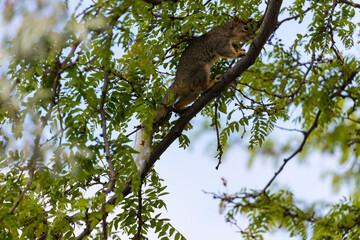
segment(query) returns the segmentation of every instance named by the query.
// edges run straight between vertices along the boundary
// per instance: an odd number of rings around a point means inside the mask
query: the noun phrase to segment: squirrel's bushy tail
[[[145,139],[144,137],[145,131],[144,127],[141,129],[136,133],[134,145],[133,149],[137,151],[139,153],[136,153],[132,154],[134,160],[140,172],[145,162],[149,156],[151,151],[151,145],[153,132],[149,132]],[[169,95],[167,94],[166,93],[161,103],[161,108],[157,111],[153,121],[153,124],[155,124],[165,117],[169,111],[171,107],[168,107],[169,103]]]
[[[151,150],[151,148],[152,132],[149,133],[145,139],[144,140],[145,129],[143,128],[136,133],[133,149],[139,152],[137,153],[132,154],[134,160],[137,166],[139,171],[141,171],[141,169],[144,165],[145,160],[149,157]]]
[[[154,124],[157,123],[167,115],[170,109],[169,104],[170,103],[169,99],[169,95],[170,94],[166,93],[162,100],[161,104],[161,108],[156,111],[156,114],[153,121]]]

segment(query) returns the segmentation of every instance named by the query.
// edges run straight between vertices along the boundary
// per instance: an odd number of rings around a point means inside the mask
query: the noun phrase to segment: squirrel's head
[[[239,18],[235,17],[231,20],[232,35],[233,35],[232,39],[237,41],[244,42],[244,43],[249,41],[254,38],[255,34],[254,34],[257,29],[252,29],[254,28],[251,23],[255,22],[250,19],[248,21],[240,20]]]

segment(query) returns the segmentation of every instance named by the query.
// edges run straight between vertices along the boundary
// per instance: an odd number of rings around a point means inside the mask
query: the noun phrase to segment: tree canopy
[[[2,11],[0,114],[0,239],[119,239],[123,236],[133,239],[146,239],[150,230],[155,232],[159,239],[186,239],[169,220],[162,217],[161,210],[167,207],[161,196],[166,195],[166,184],[157,172],[155,163],[171,144],[178,140],[180,149],[192,144],[190,121],[196,116],[208,124],[206,128],[217,136],[217,168],[221,168],[222,154],[227,151],[235,139],[246,142],[251,155],[250,164],[256,157],[268,157],[275,161],[282,160],[273,177],[260,189],[242,189],[235,193],[211,194],[220,202],[219,206],[229,224],[235,224],[239,217],[245,217],[249,225],[239,229],[239,235],[245,239],[263,239],[263,233],[282,227],[292,236],[302,239],[358,239],[360,235],[360,95],[359,4],[346,0],[241,1],[231,0],[164,0],[48,1],[38,0],[16,1],[8,0],[0,4]],[[238,60],[220,59],[211,69],[211,78],[222,73],[221,80],[206,92],[182,114],[173,112],[155,129],[153,149],[143,171],[139,172],[132,158],[132,138],[142,122],[148,131],[152,130],[154,115],[174,75],[181,54],[190,41],[235,16],[245,20],[251,18],[262,22],[254,40],[244,46],[248,54]],[[338,202],[324,206],[314,203],[305,207],[298,203],[296,196],[289,190],[271,187],[288,163],[301,155],[302,159],[318,151],[331,155],[346,170],[331,174],[335,188],[348,187],[350,193]],[[275,128],[298,133],[298,138],[280,142],[271,134]]]

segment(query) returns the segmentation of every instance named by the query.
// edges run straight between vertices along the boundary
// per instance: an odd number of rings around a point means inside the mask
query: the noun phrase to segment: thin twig
[[[112,161],[111,162],[110,149],[109,142],[107,137],[106,120],[106,116],[104,108],[105,101],[109,83],[110,83],[109,76],[109,70],[105,68],[104,73],[104,84],[102,89],[102,93],[100,106],[99,111],[101,116],[102,126],[102,133],[104,141],[105,153],[106,160],[109,166],[110,176],[110,180],[107,189],[103,191],[106,194],[112,191],[114,188],[115,183],[116,179],[116,175]]]
[[[187,17],[190,15],[187,15],[183,17],[179,17],[167,15],[164,16],[164,15],[153,13],[151,10],[151,14],[156,18],[165,18],[165,17],[173,21],[176,20],[183,20]]]
[[[234,95],[233,95],[236,100],[238,103],[240,107],[239,109],[241,112],[244,119],[245,115],[245,114],[242,107],[243,105],[243,104],[238,98],[235,93],[234,91]],[[241,136],[241,140],[243,138],[246,132],[245,124],[241,125],[243,126],[243,132]]]
[[[323,48],[318,58],[319,59],[321,59],[323,56],[326,49],[328,45],[328,37],[331,33],[332,35],[331,28],[333,14],[335,10],[337,4],[336,0],[333,0],[333,5],[331,7],[331,13],[329,14],[328,11],[329,10],[326,10],[325,15],[329,15],[328,19],[325,29],[326,29],[325,37],[325,42],[323,46]],[[331,36],[330,38],[332,38]]]
[[[91,224],[89,220],[88,212],[88,208],[86,208],[85,215],[85,219],[84,219],[86,226],[86,228],[84,230],[76,239],[81,239],[90,234],[91,232]]]
[[[216,131],[217,139],[217,148],[218,154],[215,156],[218,157],[218,163],[215,169],[218,170],[219,167],[222,161],[222,157],[223,153],[222,145],[220,141],[220,137],[218,123],[218,119],[217,121],[218,115],[218,109],[219,97],[217,97],[214,106],[215,110],[214,111],[214,122]]]
[[[101,116],[102,126],[102,133],[104,141],[105,153],[106,160],[108,164],[110,173],[110,180],[107,189],[103,191],[106,194],[110,192],[114,189],[117,178],[115,171],[114,166],[111,159],[110,152],[110,148],[108,139],[107,134],[106,120],[106,116],[104,108],[108,87],[110,81],[109,77],[110,69],[107,65],[104,68],[104,84],[102,89],[102,93],[100,106],[99,111]],[[111,20],[109,24],[109,30],[110,30],[106,39],[106,40],[109,45],[108,47],[110,51],[111,46],[111,42],[113,37],[113,28],[115,25],[120,16],[121,15],[115,15]]]
[[[188,42],[194,39],[196,37],[187,38],[189,37],[182,37],[184,38],[180,38],[179,42],[172,44],[166,51],[165,49],[164,58],[163,60],[167,59],[167,58],[172,56],[173,55],[167,56],[166,56],[170,50],[171,50],[178,47],[181,44],[185,42]]]
[[[136,129],[134,130],[125,136],[128,137],[135,133],[144,127],[142,125],[139,125],[134,127]]]
[[[339,2],[347,4],[353,7],[360,8],[360,4],[355,3],[347,0],[336,0]]]
[[[360,124],[360,120],[353,119],[349,117],[345,117],[344,119],[346,119],[350,121],[355,123]]]
[[[59,121],[60,131],[59,144],[59,148],[62,144],[62,140],[64,131],[63,124],[63,118],[61,114],[60,103],[60,96],[61,95],[57,94],[57,105]],[[59,87],[58,92],[60,92],[60,86],[61,86],[59,83],[58,87],[58,89]]]
[[[282,164],[278,170],[267,184],[263,189],[257,196],[261,195],[266,193],[266,191],[272,183],[281,172],[289,161],[299,153],[301,152],[308,138],[311,133],[317,126],[319,117],[321,113],[320,109],[317,113],[314,121],[310,128],[305,132],[302,132],[304,136],[303,140],[300,145],[297,149],[292,155],[287,158],[284,159]],[[360,70],[360,66],[354,70],[346,80],[337,90],[337,91],[330,95],[330,99],[331,98],[338,96],[345,88],[347,86],[351,83]],[[310,67],[308,70],[309,71]]]
[[[140,187],[138,193],[138,210],[137,214],[138,222],[138,227],[137,232],[134,237],[133,240],[141,240],[141,232],[143,223],[142,216],[142,189],[141,191],[142,184],[140,184]]]
[[[8,212],[9,215],[13,214],[15,210],[20,203],[23,198],[28,190],[30,189],[31,183],[32,185],[35,170],[36,164],[35,165],[36,160],[34,158],[32,165],[30,166],[29,173],[29,178],[25,187],[21,192],[21,193],[16,201],[13,205],[11,209]],[[0,219],[0,223],[3,219],[3,218],[2,216]]]
[[[298,14],[298,15],[290,17],[284,19],[279,22],[278,21],[277,28],[282,24],[287,21],[288,21],[299,18],[300,16],[300,14]],[[302,14],[305,14],[313,8],[314,7],[309,7],[309,8],[305,10]]]
[[[296,129],[292,129],[281,127],[277,125],[273,125],[277,128],[285,131],[293,131],[303,133],[305,132],[302,130]]]
[[[108,214],[106,210],[106,206],[105,201],[102,206],[102,223],[103,239],[106,240],[107,240],[108,237],[107,232],[107,219],[106,221]]]
[[[204,3],[204,7],[205,6],[211,2],[211,0],[208,0],[208,1]]]
[[[115,76],[117,77],[129,84],[133,93],[134,93],[136,97],[141,97],[147,101],[150,102],[152,102],[148,99],[143,97],[141,93],[137,91],[135,87],[133,82],[125,78],[125,76],[118,71],[114,69],[110,69],[109,71]]]
[[[345,62],[343,57],[340,52],[336,46],[334,38],[333,29],[332,25],[330,25],[329,28],[330,28],[330,32],[331,40],[332,44],[330,48],[335,52],[336,57],[344,67],[345,63]],[[336,5],[335,2],[334,5]]]
[[[244,231],[237,223],[236,219],[233,218],[228,220],[229,222],[230,223],[236,227],[242,235],[246,236],[247,239],[251,239],[256,240],[256,237],[248,232]]]
[[[55,107],[55,102],[54,98],[56,95],[56,90],[58,83],[59,78],[60,80],[60,74],[57,74],[54,80],[53,86],[52,88],[54,97],[50,103],[50,106],[45,117],[42,119],[42,123],[41,130],[37,135],[34,141],[34,149],[32,157],[29,160],[28,168],[29,170],[29,178],[25,187],[21,192],[19,196],[11,208],[8,212],[9,215],[13,214],[15,210],[18,206],[22,200],[26,193],[30,188],[32,184],[36,168],[37,159],[39,155],[38,156],[40,149],[40,139],[42,135],[42,132],[47,124],[47,122],[51,115],[54,105]],[[3,216],[1,217],[0,218],[0,223],[3,219]]]
[[[344,84],[340,85],[334,93],[330,95],[330,98],[337,97],[335,96],[340,96],[342,91],[344,91],[347,86],[351,83],[352,83],[353,80],[359,72],[360,70],[360,66],[358,66],[349,76],[343,83]]]
[[[309,136],[317,126],[318,125],[318,121],[321,114],[321,113],[320,109],[317,113],[314,121],[310,128],[305,132],[303,132],[304,136],[303,140],[295,152],[288,157],[283,160],[283,163],[278,170],[263,189],[258,195],[265,194],[266,194],[266,191],[270,186],[276,178],[282,171],[287,163],[294,157],[303,150],[303,148]]]

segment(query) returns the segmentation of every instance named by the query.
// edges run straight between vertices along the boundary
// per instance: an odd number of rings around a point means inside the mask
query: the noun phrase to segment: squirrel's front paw
[[[245,56],[246,53],[244,49],[241,49],[237,51],[237,57],[241,57]]]

